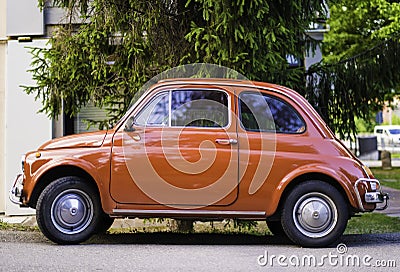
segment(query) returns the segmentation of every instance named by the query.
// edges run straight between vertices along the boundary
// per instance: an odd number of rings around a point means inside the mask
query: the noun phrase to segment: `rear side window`
[[[268,132],[287,133],[293,134],[294,133],[303,133],[305,130],[305,123],[298,112],[291,106],[282,100],[276,97],[256,92],[242,92],[239,96],[239,113],[242,126],[245,130],[252,131]]]

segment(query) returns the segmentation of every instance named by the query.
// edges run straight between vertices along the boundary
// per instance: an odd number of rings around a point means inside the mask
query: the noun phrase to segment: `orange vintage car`
[[[355,213],[373,211],[380,202],[383,209],[387,206],[388,198],[367,166],[358,160],[335,136],[308,102],[293,90],[280,86],[258,82],[223,79],[172,79],[158,82],[146,91],[113,129],[65,137],[49,141],[34,151],[26,154],[23,164],[23,174],[19,175],[10,193],[13,202],[36,209],[38,225],[46,237],[59,244],[76,244],[86,240],[95,233],[108,229],[116,217],[168,217],[181,219],[218,220],[230,218],[267,221],[268,226],[274,234],[285,235],[298,245],[310,247],[326,246],[337,241],[345,229],[348,221]]]

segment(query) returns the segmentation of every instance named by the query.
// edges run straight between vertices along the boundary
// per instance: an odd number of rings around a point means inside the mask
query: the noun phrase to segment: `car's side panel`
[[[43,177],[48,173],[54,169],[61,169],[64,167],[71,167],[78,168],[92,177],[98,188],[101,198],[103,204],[103,208],[107,211],[111,211],[115,205],[110,202],[108,188],[110,172],[109,161],[111,147],[103,144],[103,147],[97,148],[58,149],[60,150],[42,151],[41,150],[39,159],[37,153],[28,153],[26,157],[24,174],[25,186],[24,191],[25,201],[27,204],[30,200],[32,193],[39,183],[43,181]],[[74,172],[64,174],[74,175]],[[53,174],[57,177],[57,171]]]

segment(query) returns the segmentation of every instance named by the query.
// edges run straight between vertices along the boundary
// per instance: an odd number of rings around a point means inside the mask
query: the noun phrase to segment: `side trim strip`
[[[119,214],[130,215],[184,215],[188,216],[193,215],[225,216],[256,217],[266,217],[266,213],[263,211],[236,211],[204,210],[150,210],[118,209],[113,209],[113,213],[119,215]]]

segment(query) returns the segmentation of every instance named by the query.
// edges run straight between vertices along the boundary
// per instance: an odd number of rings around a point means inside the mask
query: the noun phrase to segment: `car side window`
[[[305,131],[305,123],[298,112],[291,106],[289,104],[278,98],[270,95],[263,94],[256,92],[242,92],[239,96],[239,109],[240,119],[242,126],[245,130],[251,131],[272,132],[276,131],[278,133],[301,133]]]
[[[171,126],[178,126],[201,127],[223,127],[227,126],[229,122],[228,97],[226,93],[218,90],[173,90],[171,96]]]
[[[135,119],[135,124],[141,126],[168,126],[169,122],[169,92],[165,92],[160,94],[151,100],[140,112]]]

